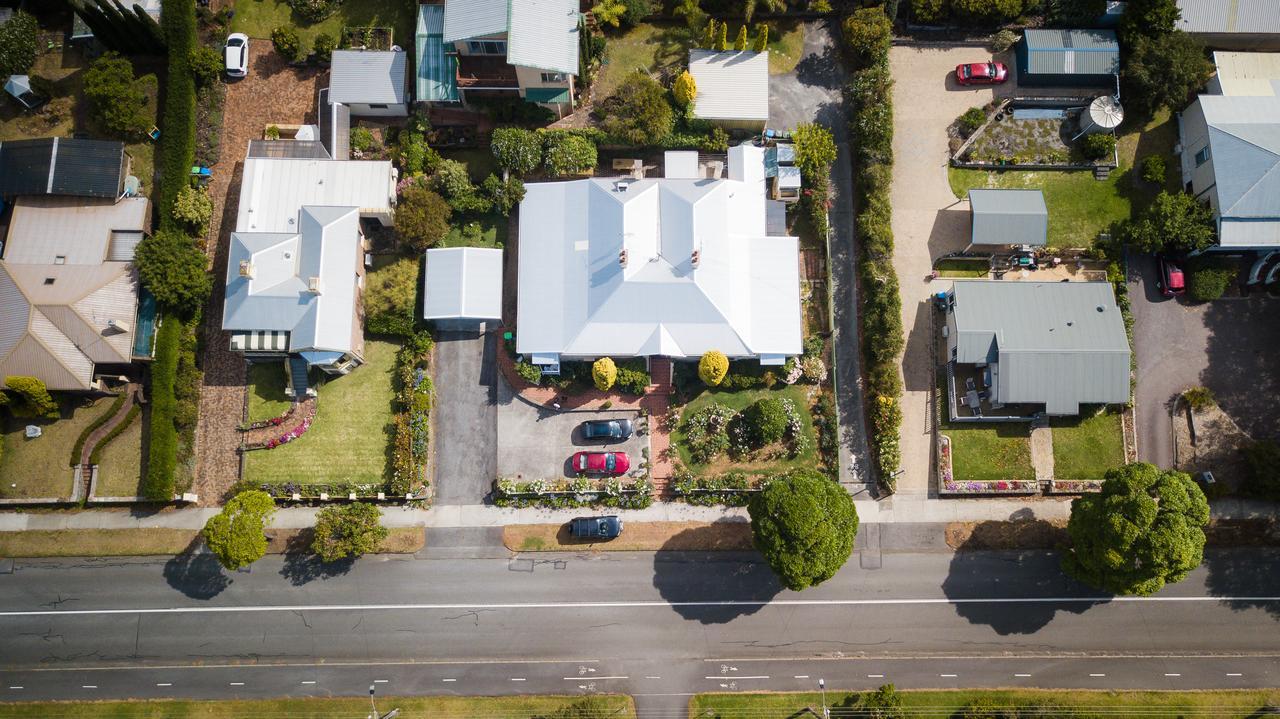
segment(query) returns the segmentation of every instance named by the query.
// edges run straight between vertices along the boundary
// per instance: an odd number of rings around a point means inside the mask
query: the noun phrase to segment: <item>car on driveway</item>
[[[1157,287],[1165,297],[1171,297],[1185,293],[1186,287],[1184,273],[1180,263],[1168,257],[1160,256],[1158,260],[1159,277],[1157,281]]]
[[[606,440],[616,440],[620,441],[628,439],[634,433],[631,421],[627,419],[612,419],[610,420],[588,420],[581,425],[583,438],[589,440],[601,439]]]
[[[626,453],[618,452],[593,452],[581,451],[574,454],[571,461],[573,471],[578,474],[615,476],[625,474],[629,468],[629,459]]]
[[[571,520],[569,527],[571,537],[579,539],[612,539],[617,537],[622,533],[623,523],[618,516],[614,515],[604,516],[580,517]]]
[[[234,33],[228,36],[224,49],[224,68],[227,75],[231,77],[243,77],[247,76],[249,41],[248,36],[242,33]]]
[[[1000,84],[1006,81],[1008,76],[1007,67],[1002,63],[991,61],[992,62],[970,63],[957,65],[955,72],[957,83],[961,85],[994,84]]]

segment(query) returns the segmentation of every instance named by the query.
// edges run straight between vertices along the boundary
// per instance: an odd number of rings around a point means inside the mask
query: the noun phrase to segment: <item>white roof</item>
[[[125,198],[118,201],[90,198],[46,196],[23,196],[16,200],[5,245],[4,260],[14,264],[33,264],[96,265],[108,260],[114,231],[138,233],[146,229],[150,203],[145,197]]]
[[[696,357],[713,348],[735,357],[800,353],[802,342],[797,238],[767,236],[763,148],[736,145],[729,151],[730,179],[656,179],[594,178],[567,182],[529,183],[520,214],[517,352],[575,356],[643,356]]]
[[[718,52],[693,48],[689,55],[689,71],[696,81],[697,93],[694,103],[694,115],[703,119],[768,121],[769,112],[768,52],[732,51]]]
[[[447,43],[474,38],[503,34],[508,30],[508,0],[445,0],[443,41]]]
[[[1216,71],[1216,82],[1222,95],[1235,96],[1273,96],[1280,95],[1280,53],[1226,52],[1220,51],[1213,54]]]
[[[665,151],[664,156],[664,177],[671,179],[696,179],[700,177],[699,172],[698,151]]]
[[[424,319],[502,319],[502,273],[503,253],[501,249],[479,248],[439,248],[426,250],[426,270],[424,294]]]
[[[509,64],[576,75],[579,69],[579,0],[511,0],[508,30],[507,60]]]
[[[364,214],[390,213],[395,195],[395,174],[390,161],[347,161],[318,159],[254,158],[245,159],[236,227],[237,232],[282,232],[296,234],[298,213],[303,206],[356,207]]]

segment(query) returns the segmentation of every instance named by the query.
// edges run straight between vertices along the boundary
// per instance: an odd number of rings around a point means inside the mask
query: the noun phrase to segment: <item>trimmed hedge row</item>
[[[158,198],[162,228],[183,229],[183,224],[171,216],[171,209],[179,191],[187,184],[195,150],[196,85],[189,61],[191,49],[197,45],[195,3],[190,0],[162,0],[162,24],[169,50],[165,100],[162,122],[163,130],[160,147],[162,159]]]
[[[149,450],[146,475],[142,485],[142,495],[153,501],[171,501],[174,493],[178,437],[175,421],[177,402],[174,392],[183,328],[182,323],[175,317],[169,317],[161,325],[157,333],[155,355],[151,368],[151,408]]]
[[[81,432],[74,445],[69,460],[69,465],[73,467],[79,464],[84,445],[91,434],[103,425],[118,412],[125,399],[125,393],[116,396],[107,412],[98,417]]]

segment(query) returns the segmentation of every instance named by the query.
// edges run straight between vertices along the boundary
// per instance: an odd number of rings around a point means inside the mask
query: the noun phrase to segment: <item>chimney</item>
[[[253,279],[255,275],[255,268],[251,260],[246,260],[239,261],[239,276],[244,278]]]
[[[700,260],[700,250],[694,249],[691,254],[691,265],[695,268],[699,266]]]
[[[619,263],[620,267],[625,268],[627,267],[628,259],[628,252],[625,248],[619,252]]]
[[[108,319],[107,326],[111,329],[124,333],[129,332],[130,328],[128,324],[124,322],[113,319]]]
[[[320,276],[313,276],[308,278],[308,291],[314,294],[318,295],[322,293]]]

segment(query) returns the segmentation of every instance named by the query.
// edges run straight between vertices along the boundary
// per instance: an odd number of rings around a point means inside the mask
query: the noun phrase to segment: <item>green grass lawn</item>
[[[1051,704],[1087,710],[1079,713],[1070,709],[1054,716],[1090,717],[1096,716],[1240,718],[1258,716],[1260,707],[1280,701],[1280,693],[1274,690],[1162,692],[1001,690],[997,691],[955,690],[951,691],[899,691],[907,716],[951,717],[971,703],[986,700],[1004,705]],[[822,695],[815,693],[739,694],[704,694],[695,696],[690,703],[689,716],[701,719],[732,719],[749,716],[798,717],[806,706],[821,710]],[[857,705],[860,694],[828,690],[825,696],[828,706],[844,709]]]
[[[803,52],[803,27],[801,23],[793,21],[770,23],[770,36],[768,44],[769,58],[769,74],[785,74],[791,72],[801,60]]]
[[[1081,418],[1055,418],[1051,420],[1054,462],[1054,474],[1056,479],[1101,479],[1107,470],[1124,464],[1124,454],[1121,413],[1107,411],[1092,415],[1092,408],[1082,408]]]
[[[508,218],[497,214],[488,214],[475,219],[455,221],[446,235],[435,247],[466,247],[503,248],[508,235]]]
[[[465,164],[473,182],[480,184],[489,174],[495,174],[501,177],[501,172],[493,155],[486,146],[479,148],[457,149],[446,149],[440,152],[441,158],[454,160]]]
[[[975,261],[950,258],[940,260],[934,265],[941,277],[958,278],[986,278],[990,273],[988,260]]]
[[[940,385],[942,399],[941,410],[941,433],[951,438],[953,478],[958,481],[1032,480],[1036,477],[1031,461],[1029,424],[1020,422],[995,422],[989,423],[947,422],[949,407],[945,380],[941,380]]]
[[[402,47],[413,47],[417,5],[399,0],[348,0],[342,3],[333,15],[318,23],[311,24],[294,14],[286,0],[239,0],[234,5],[235,15],[232,19],[231,31],[244,33],[253,38],[269,39],[273,29],[279,26],[293,26],[297,31],[304,48],[311,49],[315,36],[325,32],[338,40],[343,26],[381,26],[393,28],[392,42]]]
[[[722,455],[710,464],[695,464],[691,460],[684,433],[678,428],[671,433],[672,444],[678,451],[680,460],[686,467],[697,473],[717,474],[731,470],[740,470],[755,474],[770,474],[798,467],[816,467],[818,463],[815,432],[812,423],[812,417],[809,411],[808,385],[785,385],[780,382],[774,389],[729,390],[705,390],[681,409],[681,416],[686,417],[713,402],[741,411],[757,400],[765,397],[788,398],[794,402],[800,413],[803,427],[802,432],[809,438],[808,449],[793,458],[786,458],[770,461],[740,463]]]
[[[145,424],[142,413],[138,413],[128,427],[114,438],[100,453],[98,465],[98,482],[96,487],[95,496],[130,497],[141,495],[142,467],[142,447],[143,429]]]
[[[248,404],[249,422],[270,419],[281,415],[291,406],[292,400],[285,395],[287,376],[283,360],[274,362],[255,362],[249,365],[248,374],[249,406]]]
[[[297,440],[273,449],[249,452],[246,457],[245,478],[257,482],[338,483],[380,483],[386,478],[389,462],[389,435],[392,419],[394,356],[398,346],[389,342],[365,339],[365,364],[353,370],[349,375],[329,378],[319,387],[318,413],[309,430]],[[250,404],[261,403],[257,411],[268,412],[267,417],[280,413],[266,405],[277,395],[250,385]],[[265,378],[282,385],[284,377],[272,375]]]
[[[56,420],[16,418],[3,410],[3,455],[0,459],[0,498],[34,498],[69,497],[72,490],[71,452],[81,432],[99,416],[111,410],[112,397],[98,398],[89,406],[83,406],[81,398],[55,394],[61,409],[61,417]],[[43,435],[34,439],[25,439],[24,430],[29,423],[42,427]]]

